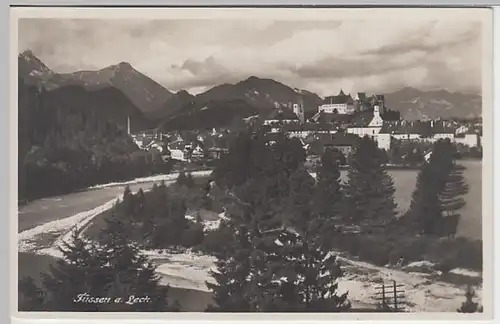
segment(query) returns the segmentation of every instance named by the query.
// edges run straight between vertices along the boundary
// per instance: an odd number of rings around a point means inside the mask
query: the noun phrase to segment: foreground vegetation
[[[422,165],[409,211],[400,218],[396,212],[393,180],[383,168],[383,157],[379,154],[375,143],[367,137],[363,138],[355,149],[348,171],[348,183],[341,184],[337,157],[329,149],[323,154],[315,181],[304,168],[305,154],[298,140],[282,137],[273,145],[267,145],[264,136],[241,133],[231,144],[228,153],[219,160],[212,175],[215,185],[197,184],[190,175],[181,174],[176,184],[171,187],[162,184],[153,188],[151,192],[132,194],[128,188],[124,193],[123,201],[100,221],[105,223],[90,228],[84,233],[106,247],[110,242],[110,236],[125,235],[129,245],[147,249],[177,247],[193,248],[218,257],[217,268],[212,274],[216,284],[206,284],[214,294],[214,305],[206,310],[227,312],[280,311],[343,312],[350,309],[347,294],[338,294],[336,281],[343,275],[333,250],[346,251],[362,260],[382,266],[402,259],[406,262],[426,260],[435,262],[443,273],[457,267],[480,270],[482,266],[482,243],[454,237],[459,218],[458,212],[464,203],[461,197],[467,189],[459,168],[455,165],[453,147],[448,141],[435,143],[430,161]],[[102,255],[97,248],[81,243],[76,236],[65,258],[59,265],[63,270],[67,267],[101,275]],[[201,216],[190,220],[185,217],[187,210],[215,210],[224,205],[226,219],[216,231],[204,232]],[[166,297],[164,292],[159,293],[155,285],[151,285],[148,292],[155,296]],[[75,264],[71,255],[86,255],[88,259]],[[160,304],[148,310],[165,310],[167,306]],[[49,291],[62,287],[51,288],[50,280],[43,283]],[[130,251],[133,260],[139,254],[139,250]],[[97,291],[104,294],[112,294],[113,290]],[[116,267],[114,271],[121,277],[120,268]],[[112,243],[121,248],[123,241]],[[69,304],[54,307],[72,308]],[[43,303],[44,307],[57,304]],[[65,289],[75,289],[69,284]]]

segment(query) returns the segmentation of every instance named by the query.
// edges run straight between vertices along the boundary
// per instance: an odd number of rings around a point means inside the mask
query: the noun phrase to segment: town
[[[360,137],[369,136],[377,143],[378,148],[388,153],[396,146],[409,145],[418,150],[416,161],[422,161],[429,158],[431,145],[440,139],[448,139],[455,144],[463,155],[480,158],[482,150],[482,123],[480,118],[466,119],[447,119],[407,121],[401,118],[398,112],[387,107],[383,95],[368,96],[362,91],[353,96],[340,90],[338,95],[328,96],[315,112],[307,114],[304,112],[302,100],[298,99],[296,103],[290,103],[285,107],[279,107],[260,120],[256,117],[246,119],[258,124],[258,129],[265,132],[268,143],[273,145],[275,137],[281,134],[298,138],[301,142],[308,155],[308,159],[313,161],[319,158],[326,148],[334,148],[342,152],[346,161]],[[164,133],[153,130],[130,134],[130,118],[128,124],[128,131],[139,148],[147,151],[156,150],[166,159],[188,162],[196,161],[201,162],[216,159],[228,148],[220,140],[232,131],[227,128],[213,129],[209,131],[198,130],[186,133],[177,131]],[[394,165],[399,163],[387,163]]]

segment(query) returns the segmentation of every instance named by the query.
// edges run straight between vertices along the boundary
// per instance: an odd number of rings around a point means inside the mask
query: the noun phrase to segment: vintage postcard
[[[280,319],[346,318],[488,319],[492,317],[492,12],[488,9],[387,8],[381,9],[288,8],[39,8],[11,8],[12,137],[18,140],[12,187],[18,198],[12,207],[12,296],[15,317],[76,317],[71,311],[96,316],[119,316],[132,311],[126,317],[211,319],[281,312]]]

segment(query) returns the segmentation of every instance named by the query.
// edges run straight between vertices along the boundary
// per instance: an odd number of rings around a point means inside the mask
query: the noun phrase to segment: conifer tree
[[[327,312],[345,312],[351,307],[347,299],[347,293],[337,294],[338,280],[343,274],[335,256],[322,242],[314,232],[305,232],[301,234],[286,228],[280,234],[277,241],[280,247],[269,267],[273,274],[273,281],[278,287],[274,296],[274,304],[282,311]],[[317,219],[310,219],[309,230],[318,230],[322,223]]]
[[[142,215],[144,212],[146,208],[146,197],[144,192],[142,188],[140,188],[136,195],[136,200],[138,212]]]
[[[457,210],[463,207],[465,203],[460,196],[467,192],[468,187],[464,180],[460,169],[454,162],[454,156],[455,150],[452,144],[448,141],[441,140],[434,143],[430,160],[422,165],[421,169],[417,178],[416,187],[412,195],[412,201],[408,212],[404,217],[418,233],[429,235],[442,235],[446,233],[453,235],[456,231],[457,221],[459,215],[455,214]],[[450,222],[445,216],[449,217],[454,222]],[[447,228],[451,225],[454,228]]]
[[[315,207],[315,212],[325,221],[325,229],[332,230],[331,226],[333,223],[333,217],[340,217],[342,205],[341,175],[338,166],[338,161],[336,161],[333,150],[327,149],[321,159],[321,163],[317,170],[316,185],[314,201]]]
[[[63,258],[58,260],[56,266],[51,266],[49,272],[42,274],[42,279],[43,289],[46,293],[45,298],[45,309],[55,311],[93,311],[101,309],[99,304],[80,303],[75,301],[79,294],[86,293],[92,296],[104,296],[103,286],[107,279],[102,270],[105,266],[108,260],[100,258],[98,246],[79,237],[78,232],[74,230],[70,241],[64,243],[60,250],[63,254]]]
[[[439,189],[436,184],[439,180],[433,170],[432,162],[423,164],[417,178],[416,187],[412,194],[412,199],[409,210],[402,220],[408,220],[411,228],[416,230],[420,234],[438,234],[438,226],[442,221],[441,208],[439,198]]]
[[[237,226],[233,223],[226,224],[233,231],[233,239],[225,243],[216,254],[218,258],[216,262],[217,269],[210,274],[217,283],[206,283],[207,287],[213,292],[215,305],[211,305],[207,311],[232,312],[245,312],[254,311],[257,309],[251,305],[249,293],[251,285],[250,278],[252,271],[250,258],[254,249],[248,233],[248,229],[244,226]]]
[[[125,214],[125,216],[131,220],[135,220],[135,198],[129,186],[127,185],[124,190],[124,192],[122,198],[122,203],[121,205]]]
[[[383,159],[379,150],[373,140],[366,135],[359,142],[353,154],[348,173],[348,179],[344,189],[345,195],[343,215],[349,221],[354,224],[361,225],[365,223],[374,224],[383,224],[393,220],[396,214],[396,209],[397,205],[394,201],[394,196],[395,190],[392,178],[383,167]]]
[[[239,195],[235,201],[235,208],[230,208],[230,225],[234,232],[232,241],[219,256],[217,268],[213,275],[217,284],[207,284],[216,296],[216,306],[211,310],[226,311],[289,311],[295,310],[312,311],[343,311],[349,307],[345,295],[336,296],[336,281],[341,274],[339,266],[335,262],[335,257],[322,242],[317,234],[323,224],[311,211],[311,199],[314,192],[314,181],[304,169],[298,169],[290,175],[290,184],[286,187],[289,191],[282,206],[289,217],[281,220],[281,227],[271,226],[276,218],[271,216],[277,211],[264,204],[256,197],[259,191],[264,198],[267,184],[274,188],[273,182],[249,181],[243,190],[238,191]]]
[[[176,184],[182,186],[186,185],[187,181],[187,177],[185,173],[186,172],[182,172],[184,171],[180,172],[176,180]]]
[[[168,311],[167,298],[167,287],[160,285],[160,279],[155,272],[155,268],[139,250],[136,244],[130,242],[130,227],[117,217],[112,217],[106,220],[107,226],[102,232],[103,237],[102,241],[102,248],[99,254],[100,258],[107,260],[107,266],[103,268],[104,277],[110,278],[105,286],[108,292],[115,294],[122,292],[123,298],[127,298],[132,295],[139,297],[148,296],[151,298],[150,302],[133,305],[123,305],[117,309],[132,309],[138,311]],[[112,307],[114,311],[116,307]]]
[[[172,311],[166,300],[168,287],[160,285],[160,279],[155,272],[155,267],[143,256],[135,245],[130,242],[129,228],[115,216],[106,220],[108,225],[103,231],[103,237],[99,246],[83,239],[74,231],[72,238],[61,249],[63,256],[49,272],[43,275],[43,287],[46,292],[43,304],[44,310],[59,311]],[[77,302],[80,294],[85,294],[89,297],[109,297],[110,302],[96,303]],[[130,305],[125,303],[131,296],[140,297],[150,297],[149,301]],[[113,302],[118,297],[122,298],[121,302]]]
[[[186,177],[185,184],[188,188],[194,188],[195,184],[195,182],[191,173],[188,173]]]

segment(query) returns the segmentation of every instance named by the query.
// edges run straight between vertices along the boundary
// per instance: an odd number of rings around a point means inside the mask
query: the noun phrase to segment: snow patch
[[[215,282],[209,271],[216,269],[215,263],[216,259],[215,257],[197,254],[187,251],[183,253],[161,252],[157,250],[151,251],[142,251],[152,262],[158,265],[157,272],[161,278],[162,283],[173,287],[205,291],[209,292],[206,282],[215,283]]]
[[[449,272],[449,273],[457,275],[465,276],[475,278],[481,278],[482,276],[483,275],[479,272],[469,270],[467,269],[457,268],[450,271]]]
[[[434,273],[436,271],[435,268],[435,264],[431,262],[427,261],[416,261],[418,262],[413,262],[403,267],[404,270],[410,272]]]

